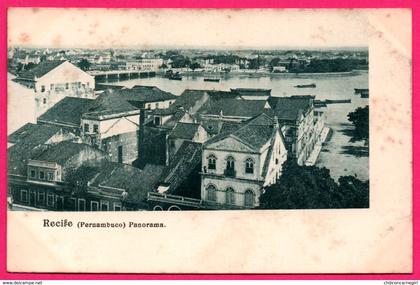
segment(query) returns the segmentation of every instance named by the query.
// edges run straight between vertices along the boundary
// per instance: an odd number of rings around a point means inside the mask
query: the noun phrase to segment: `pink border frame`
[[[302,275],[294,274],[249,274],[245,275],[233,274],[220,274],[216,275],[206,274],[169,274],[165,275],[159,274],[51,274],[7,273],[6,268],[6,210],[6,201],[7,189],[6,184],[7,174],[6,165],[7,133],[6,129],[7,123],[6,91],[7,79],[7,7],[74,7],[87,8],[98,7],[121,8],[408,8],[412,9],[413,32],[412,37],[412,74],[420,75],[420,50],[418,33],[420,32],[420,1],[412,0],[311,0],[285,0],[281,1],[271,0],[244,0],[240,1],[230,0],[145,0],[141,1],[131,0],[84,0],[2,0],[0,4],[0,56],[0,171],[0,280],[64,280],[68,279],[77,280],[135,280],[139,279],[150,280],[186,280],[190,279],[237,280],[315,280],[319,279],[324,280],[405,280],[420,279],[419,246],[420,225],[418,220],[420,212],[420,193],[413,190],[413,274],[407,274],[306,274]],[[420,109],[412,108],[413,122],[413,189],[419,189],[420,178],[416,174],[419,169],[419,163],[420,147],[415,144],[418,139],[418,131],[420,127]],[[412,100],[412,106],[420,106],[420,98],[418,94],[420,90],[419,82],[413,79],[412,86],[413,93]]]

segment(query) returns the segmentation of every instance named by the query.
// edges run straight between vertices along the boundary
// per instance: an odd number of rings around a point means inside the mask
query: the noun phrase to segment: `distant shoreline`
[[[352,70],[354,71],[342,72],[335,72],[313,73],[283,73],[261,72],[234,72],[226,73],[216,72],[192,71],[180,72],[181,76],[192,77],[205,77],[207,76],[211,78],[217,77],[218,78],[241,77],[257,78],[266,77],[272,77],[272,78],[276,77],[299,78],[311,77],[338,76],[354,76],[365,73],[368,73],[368,70]],[[163,72],[159,72],[155,75],[158,77],[162,77],[164,74]]]

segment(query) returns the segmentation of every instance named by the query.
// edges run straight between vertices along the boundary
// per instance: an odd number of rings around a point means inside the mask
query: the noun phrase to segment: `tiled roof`
[[[189,178],[193,171],[196,171],[197,167],[201,168],[201,157],[202,151],[201,144],[187,141],[184,141],[180,148],[172,159],[169,165],[165,167],[159,180],[159,182],[165,185],[168,185],[169,187],[167,191],[173,194],[177,189],[185,180]]]
[[[205,144],[206,145],[222,140],[228,137],[233,137],[247,145],[249,147],[257,151],[269,141],[270,141],[274,133],[274,126],[275,122],[269,118],[266,114],[261,114],[246,122],[242,124],[240,128],[231,128],[231,131],[227,131],[216,136],[208,140]]]
[[[13,133],[8,137],[8,141],[15,144],[8,149],[8,174],[26,175],[26,164],[29,159],[43,150],[43,145],[49,141],[53,136],[62,132],[60,127],[52,125],[40,125],[28,123]]]
[[[192,140],[197,132],[200,126],[199,124],[189,123],[182,123],[180,122],[176,124],[176,125],[169,135],[170,140],[171,139],[181,139]]]
[[[245,100],[239,99],[221,98],[216,100],[210,100],[206,107],[202,110],[204,114],[217,115],[223,114],[223,116],[242,117],[253,117],[262,113],[266,111],[265,106],[267,102],[263,100]]]
[[[59,60],[55,60],[53,61],[45,61],[40,63],[36,66],[29,70],[18,74],[20,78],[31,79],[35,79],[35,77],[39,78],[43,76],[60,65],[66,61]]]
[[[197,101],[203,100],[208,94],[209,90],[198,90],[186,89],[181,95],[177,97],[176,101],[169,107],[172,109],[177,109],[182,108],[187,111],[197,103]]]
[[[127,165],[114,162],[104,161],[96,162],[92,165],[83,165],[76,170],[84,176],[88,173],[89,186],[93,187],[102,188],[108,192],[113,190],[111,194],[116,194],[121,195],[124,191],[128,193],[126,200],[133,203],[140,203],[145,201],[148,192],[152,191],[154,189],[164,167],[162,166],[147,164],[143,170]]]
[[[105,157],[105,153],[101,151],[86,144],[76,143],[68,141],[63,141],[56,144],[48,146],[45,150],[38,154],[33,156],[32,159],[37,160],[44,161],[53,162],[57,163],[61,165],[70,160],[74,156],[79,154],[83,151],[90,149],[95,152]]]
[[[156,87],[140,86],[136,86],[130,89],[108,89],[97,98],[92,106],[85,115],[85,117],[95,117],[105,115],[109,115],[133,111],[143,107],[146,102],[157,102],[176,99],[176,96],[170,93],[163,91]]]
[[[38,118],[38,121],[57,123],[72,125],[76,127],[80,126],[80,123],[82,115],[87,112],[94,102],[93,99],[80,98],[74,97],[66,97],[57,103],[46,112]]]
[[[294,121],[299,119],[300,115],[306,113],[308,109],[312,106],[314,97],[310,96],[292,96],[290,97],[269,97],[268,101],[273,110],[274,110],[275,114],[279,120]]]

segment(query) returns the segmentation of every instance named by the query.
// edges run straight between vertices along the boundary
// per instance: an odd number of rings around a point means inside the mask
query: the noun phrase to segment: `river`
[[[368,88],[368,72],[361,72],[355,75],[308,75],[296,77],[292,76],[260,77],[238,76],[222,77],[220,82],[204,82],[202,76],[184,76],[182,81],[170,80],[161,77],[145,78],[119,82],[114,84],[129,87],[136,85],[156,86],[165,91],[179,95],[186,89],[228,90],[232,88],[263,88],[272,90],[272,96],[315,95],[317,99],[351,99],[351,104],[334,104],[328,105],[326,113],[327,117],[326,124],[333,131],[330,140],[326,142],[315,165],[330,169],[332,177],[336,179],[344,175],[354,175],[363,180],[369,179],[369,162],[368,149],[363,142],[351,142],[347,130],[352,128],[347,119],[347,114],[359,107],[368,105],[368,99],[363,99],[358,96],[354,95],[354,88]],[[317,88],[295,88],[294,86],[300,84],[309,84],[314,82]]]

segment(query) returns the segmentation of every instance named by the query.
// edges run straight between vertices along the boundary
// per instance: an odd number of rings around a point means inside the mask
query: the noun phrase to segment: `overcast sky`
[[[291,47],[367,47],[367,21],[361,10],[271,10],[250,9],[244,10],[224,10],[220,9],[208,10],[178,9],[45,9],[11,8],[8,15],[8,42],[10,46],[35,46],[64,48],[71,47],[83,47],[98,48],[121,47],[151,48],[164,46],[183,47],[209,47],[232,48],[249,47],[262,48]]]

